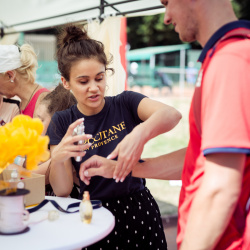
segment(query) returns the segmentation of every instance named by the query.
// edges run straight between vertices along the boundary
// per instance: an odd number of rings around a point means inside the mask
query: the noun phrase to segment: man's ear
[[[63,78],[65,77],[61,77],[61,80],[64,88],[68,90],[70,90],[69,82],[65,80],[67,79]]]

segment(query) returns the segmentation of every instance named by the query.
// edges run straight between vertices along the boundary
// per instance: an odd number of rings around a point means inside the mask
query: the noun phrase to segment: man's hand
[[[111,178],[113,177],[113,173],[115,169],[116,163],[116,161],[110,160],[100,156],[95,155],[93,156],[81,164],[79,172],[80,179],[87,185],[89,185],[91,177],[94,176],[101,176],[105,178]]]

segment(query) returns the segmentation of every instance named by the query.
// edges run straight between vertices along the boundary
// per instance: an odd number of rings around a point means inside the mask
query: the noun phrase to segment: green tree
[[[235,11],[238,18],[241,19],[250,20],[250,1],[248,0],[233,0],[232,3],[233,6]]]
[[[179,39],[179,35],[174,31],[174,27],[171,25],[165,25],[163,22],[164,17],[164,13],[150,16],[146,16],[132,17],[127,19],[127,29],[128,43],[131,45],[130,49],[134,49],[152,46],[171,45],[176,44],[180,44],[183,42]],[[232,0],[232,5],[237,17],[241,19],[246,19],[250,20],[250,0]],[[201,48],[197,41],[191,44],[193,49],[197,49],[196,48],[200,49]]]
[[[158,15],[146,16],[132,17],[127,19],[127,25],[128,41],[132,49],[140,48],[150,46],[170,45],[173,44],[181,44],[178,34],[174,30],[172,25],[165,26],[163,22],[164,15],[163,13]]]

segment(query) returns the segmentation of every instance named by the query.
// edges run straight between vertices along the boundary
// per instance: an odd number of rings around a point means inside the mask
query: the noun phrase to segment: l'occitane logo
[[[101,131],[98,133],[92,138],[84,142],[86,143],[92,143],[92,146],[89,148],[93,149],[104,145],[119,138],[119,132],[127,128],[124,121],[116,125],[113,125],[112,127],[107,130]]]

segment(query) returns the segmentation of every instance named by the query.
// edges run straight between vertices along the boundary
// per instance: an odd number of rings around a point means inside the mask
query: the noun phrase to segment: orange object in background
[[[128,18],[125,17],[121,18],[121,22],[120,39],[121,43],[120,47],[120,51],[121,63],[126,73],[126,77],[124,89],[127,90],[127,67],[126,54],[127,36],[127,30],[126,32],[127,26],[127,19]]]

